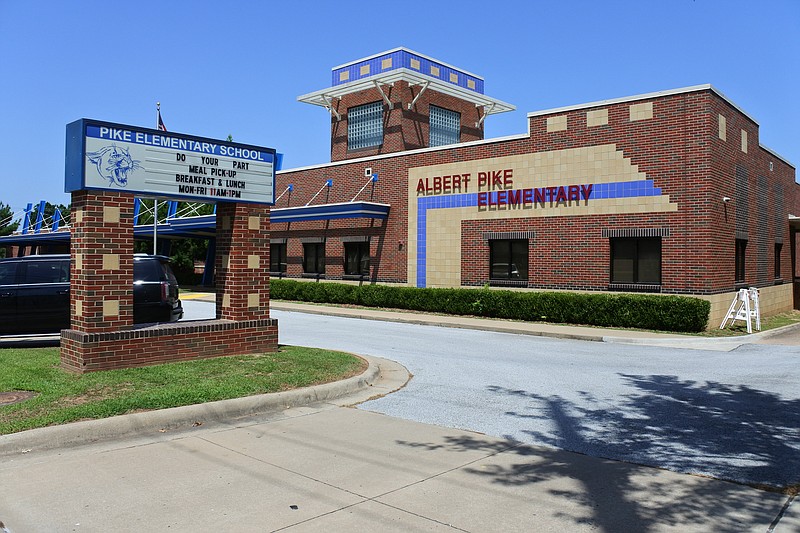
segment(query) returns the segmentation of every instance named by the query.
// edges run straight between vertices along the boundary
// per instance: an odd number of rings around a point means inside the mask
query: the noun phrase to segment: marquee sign
[[[88,189],[121,191],[173,199],[188,199],[207,202],[222,201],[267,204],[274,204],[276,151],[272,149],[124,125],[83,119],[67,124],[65,192]]]

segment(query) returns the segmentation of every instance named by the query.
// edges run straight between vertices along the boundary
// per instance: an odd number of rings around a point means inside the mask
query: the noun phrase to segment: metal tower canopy
[[[298,101],[317,105],[331,109],[332,99],[338,99],[345,95],[383,85],[390,85],[396,81],[405,81],[412,85],[417,85],[464,100],[485,108],[484,115],[516,110],[515,106],[484,95],[484,79],[479,76],[410,50],[401,47],[341,65],[332,69],[332,87],[297,97]]]

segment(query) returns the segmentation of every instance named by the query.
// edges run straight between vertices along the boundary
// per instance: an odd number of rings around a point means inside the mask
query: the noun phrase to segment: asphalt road
[[[279,320],[280,343],[320,347],[384,357],[400,362],[415,376],[406,388],[389,396],[362,404],[361,408],[401,418],[455,428],[602,457],[747,483],[783,487],[800,482],[800,347],[747,345],[730,352],[706,351],[587,342],[273,311],[271,315]]]

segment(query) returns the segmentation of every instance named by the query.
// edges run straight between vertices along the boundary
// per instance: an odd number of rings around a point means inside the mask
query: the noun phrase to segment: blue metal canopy
[[[354,201],[350,202],[271,209],[270,223],[282,223],[304,221],[342,219],[349,218],[386,219],[391,205],[364,201]],[[208,238],[216,236],[216,214],[208,215],[170,218],[164,223],[159,223],[157,227],[157,236],[164,238]],[[24,246],[48,244],[61,244],[68,243],[70,239],[70,231],[62,227],[60,231],[36,233],[19,233],[0,237],[0,246]],[[153,224],[134,226],[134,239],[150,239],[153,234]]]

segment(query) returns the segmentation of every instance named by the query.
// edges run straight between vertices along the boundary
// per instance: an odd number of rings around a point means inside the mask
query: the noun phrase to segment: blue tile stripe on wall
[[[427,211],[433,209],[439,209],[473,207],[478,207],[478,193],[473,193],[418,197],[417,202],[417,227],[416,286],[420,288],[426,287],[427,255]],[[653,180],[647,179],[643,180],[594,184],[588,200],[610,199],[649,196],[661,196],[661,188],[654,187]],[[492,191],[490,203],[497,202],[497,193]],[[547,202],[551,198],[546,194]]]

